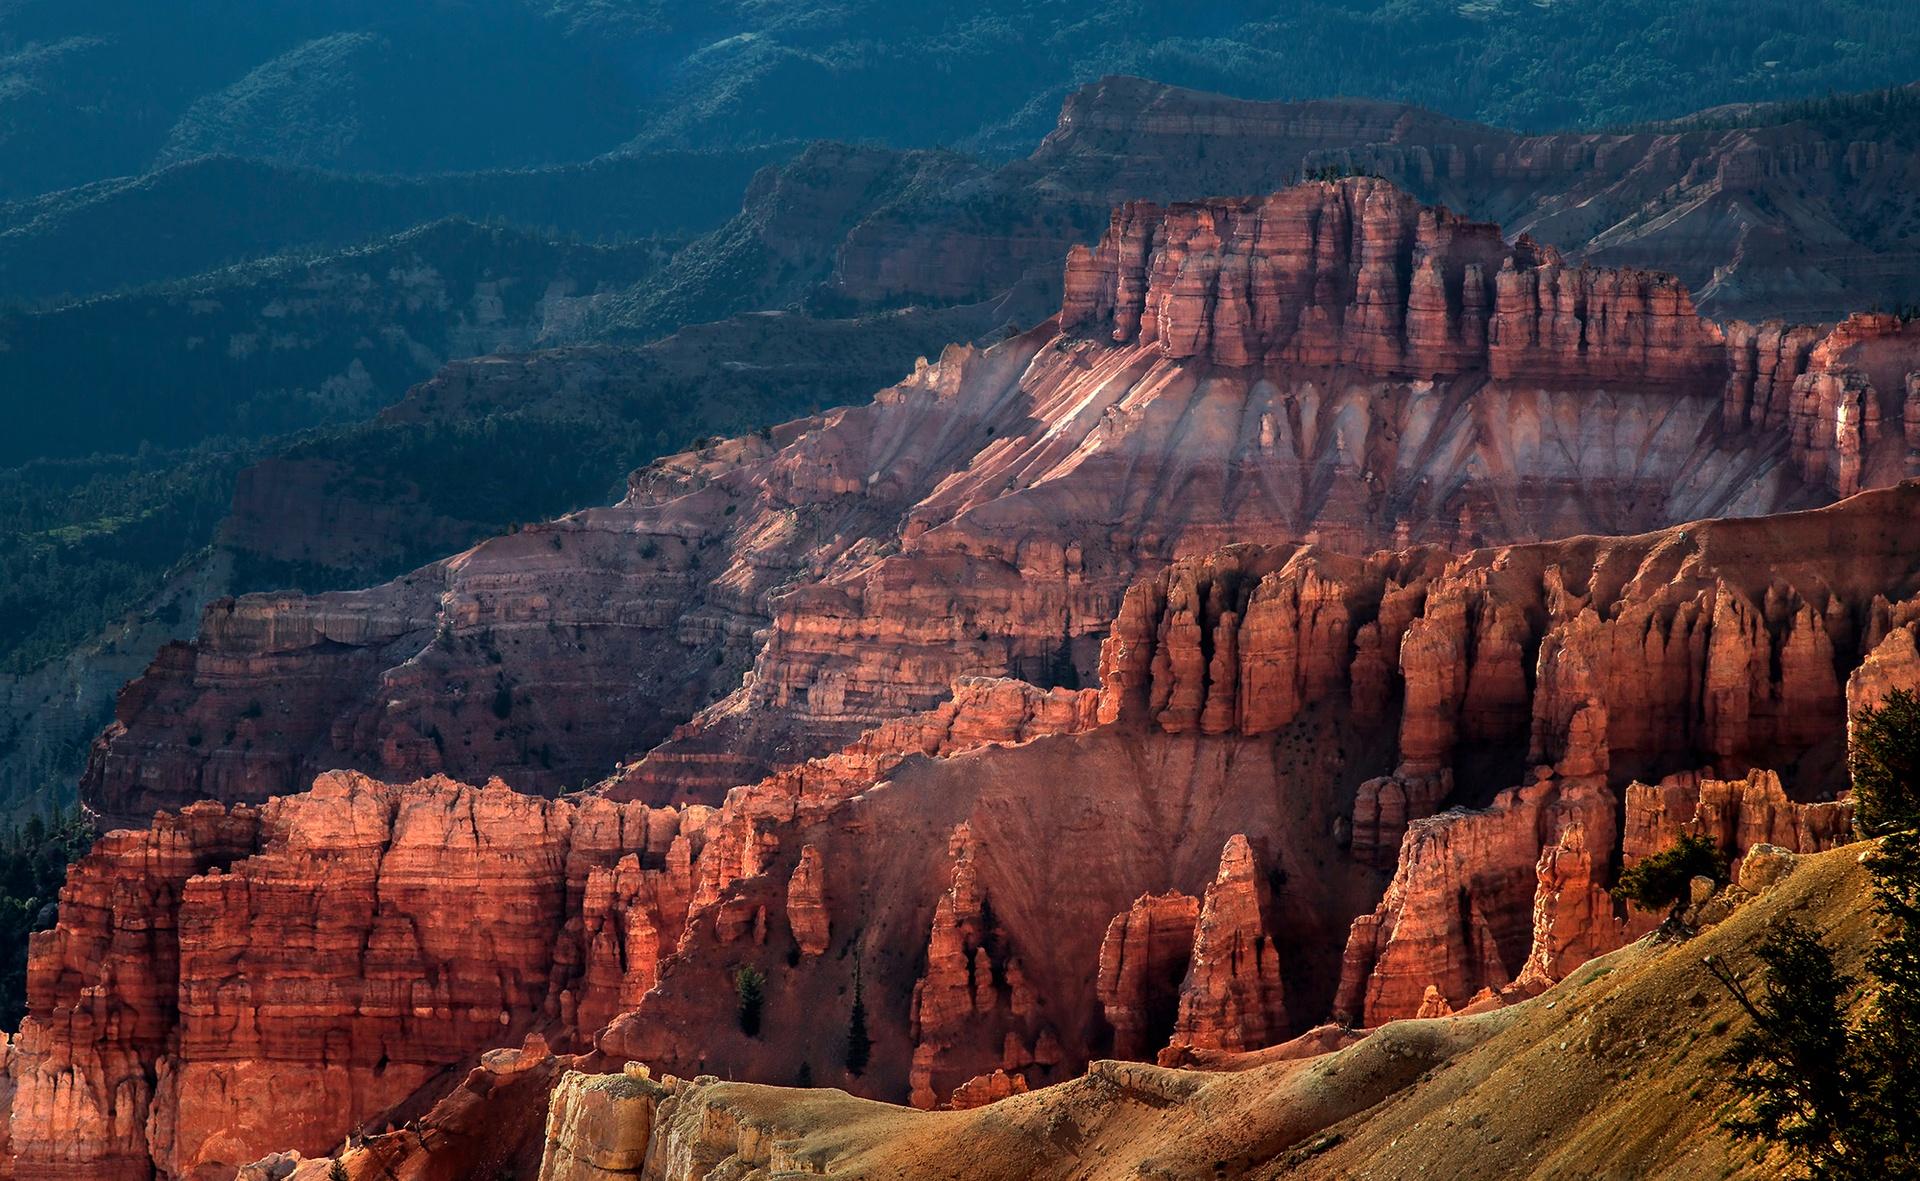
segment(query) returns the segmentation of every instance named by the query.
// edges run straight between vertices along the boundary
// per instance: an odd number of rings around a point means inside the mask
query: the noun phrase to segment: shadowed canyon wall
[[[212,605],[193,644],[172,646],[126,692],[88,767],[82,795],[111,824],[200,798],[257,802],[342,765],[394,780],[443,773],[551,794],[628,764],[610,790],[625,799],[718,801],[728,788],[848,741],[871,724],[937,703],[960,675],[1011,675],[1069,687],[1094,679],[1096,651],[1128,583],[1176,558],[1244,538],[1307,540],[1348,553],[1430,541],[1456,547],[1586,533],[1627,533],[1705,516],[1754,514],[1815,503],[1906,475],[1920,419],[1920,336],[1893,317],[1856,317],[1835,330],[1714,325],[1695,316],[1684,289],[1663,275],[1567,267],[1552,251],[1427,207],[1377,179],[1307,183],[1265,199],[1122,208],[1100,247],[1071,256],[1061,320],[988,349],[956,348],[873,401],[664,460],[635,474],[624,502],[525,529],[366,592],[253,596]]]
[[[883,724],[848,748],[731,792],[721,808],[543,800],[436,780],[398,788],[347,773],[263,806],[203,804],[103,843],[68,884],[60,926],[34,943],[32,1015],[15,1048],[12,1142],[23,1176],[210,1176],[278,1147],[314,1152],[429,1103],[478,1051],[538,1032],[552,1044],[676,1072],[834,1085],[929,1106],[1066,1080],[1099,1055],[1191,1059],[1274,1044],[1332,1014],[1370,1024],[1527,996],[1644,929],[1605,893],[1619,868],[1687,830],[1706,832],[1736,856],[1758,841],[1810,852],[1849,839],[1848,805],[1832,800],[1848,709],[1920,680],[1920,553],[1910,535],[1920,484],[1907,483],[1817,511],[1451,554],[1430,545],[1354,558],[1320,546],[1236,546],[1178,562],[1130,588],[1103,649],[1099,691],[965,679],[945,705]],[[768,981],[756,1031],[736,1021],[736,983],[744,967]],[[857,997],[873,1051],[858,1075],[844,1061]],[[472,1080],[447,1094],[456,1111],[483,1100]]]

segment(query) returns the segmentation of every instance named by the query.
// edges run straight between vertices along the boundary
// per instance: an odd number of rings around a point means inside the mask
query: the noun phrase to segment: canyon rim
[[[1770,15],[1765,57],[1718,0],[1688,19],[1639,0],[1631,16],[1523,6],[1309,6],[1195,35],[1124,3],[1067,14],[797,4],[773,10],[519,3],[181,19],[205,35],[27,8],[0,14],[0,108],[43,148],[0,210],[0,377],[23,403],[0,558],[0,889],[10,1027],[0,1033],[0,1176],[25,1181],[692,1181],[757,1178],[1777,1177],[1808,1168],[1807,1142],[1741,1132],[1757,1094],[1732,1063],[1789,1000],[1769,957],[1797,930],[1857,989],[1829,1004],[1843,1049],[1904,998],[1885,965],[1903,922],[1887,902],[1886,781],[1920,795],[1920,769],[1879,748],[1920,688],[1920,19],[1845,0]],[[1578,74],[1578,97],[1473,39],[1493,22]],[[1471,102],[1397,55],[1422,43],[1459,59]],[[1661,31],[1675,94],[1654,93],[1639,16]],[[133,35],[171,46],[171,73],[128,53]],[[1863,79],[1834,94],[1817,48]]]

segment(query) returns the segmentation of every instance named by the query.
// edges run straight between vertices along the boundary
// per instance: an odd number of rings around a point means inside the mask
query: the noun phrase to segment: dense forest
[[[76,808],[54,814],[51,819],[35,814],[20,823],[9,826],[0,838],[0,1029],[17,1030],[26,1011],[26,955],[29,934],[53,925],[55,905],[69,864],[87,852],[95,833]]]

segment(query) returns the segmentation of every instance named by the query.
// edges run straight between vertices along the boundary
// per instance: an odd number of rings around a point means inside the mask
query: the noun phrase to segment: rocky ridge
[[[1856,964],[1871,940],[1868,880],[1853,849],[1816,856],[1769,855],[1776,876],[1753,893],[1729,888],[1721,897],[1746,897],[1694,941],[1640,944],[1613,954],[1526,1002],[1499,1010],[1397,1022],[1350,1044],[1307,1045],[1287,1056],[1239,1055],[1224,1072],[1180,1071],[1102,1060],[1073,1082],[1003,1099],[989,1111],[936,1116],[851,1098],[830,1090],[799,1090],[717,1080],[573,1074],[555,1093],[544,1140],[555,1164],[589,1158],[600,1167],[543,1172],[542,1181],[609,1181],[617,1175],[695,1181],[757,1169],[838,1175],[987,1179],[1167,1177],[1203,1181],[1223,1165],[1256,1178],[1491,1176],[1544,1179],[1594,1175],[1595,1161],[1644,1176],[1755,1181],[1776,1175],[1776,1162],[1755,1158],[1717,1124],[1720,1101],[1731,1096],[1714,1059],[1742,1015],[1699,963],[1706,953],[1744,964],[1767,926],[1789,913],[1818,924],[1846,967]]]
[[[881,725],[852,747],[731,792],[721,809],[538,799],[435,781],[398,789],[345,773],[260,807],[197,805],[147,831],[116,834],[75,873],[57,929],[35,941],[33,1014],[14,1051],[13,1147],[25,1175],[143,1177],[229,1167],[276,1148],[322,1152],[358,1125],[374,1132],[440,1069],[533,1030],[556,1044],[676,1072],[774,1078],[795,1068],[879,1097],[961,1105],[1075,1077],[1087,1062],[1118,1051],[1181,1061],[1272,1045],[1329,1014],[1368,1023],[1496,1005],[1532,994],[1641,931],[1604,892],[1618,867],[1692,828],[1739,856],[1759,842],[1809,852],[1849,839],[1846,803],[1828,800],[1849,706],[1920,679],[1920,560],[1904,527],[1920,502],[1914,482],[1813,512],[1451,554],[1430,546],[1354,559],[1315,546],[1235,547],[1176,564],[1135,584],[1104,647],[1100,691],[970,679],[942,707]],[[442,916],[501,891],[542,902],[486,936]],[[728,1018],[742,965],[771,980],[759,1034],[747,1035]],[[856,993],[867,1005],[872,1062],[857,1076],[843,1068],[845,1025]],[[227,1105],[252,1079],[303,1095],[299,1145],[277,1103]],[[259,1040],[212,1034],[250,1011]],[[457,865],[426,854],[442,845],[471,852]],[[310,1095],[287,1080],[339,1080]],[[413,1057],[375,1059],[404,1041]],[[444,1102],[485,1102],[469,1087]]]
[[[828,145],[812,149],[777,182],[793,210],[834,209],[837,220],[823,224],[835,249],[795,238],[784,208],[749,209],[714,240],[751,285],[775,257],[795,262],[782,276],[819,306],[886,307],[999,300],[1015,318],[1045,315],[1060,294],[1059,257],[1096,236],[1113,207],[1132,200],[1171,201],[1270,191],[1314,175],[1360,172],[1384,178],[1420,198],[1553,246],[1578,265],[1675,270],[1710,316],[1836,320],[1854,308],[1915,303],[1911,238],[1917,144],[1895,112],[1846,120],[1784,119],[1749,111],[1747,125],[1721,111],[1670,127],[1525,135],[1403,104],[1350,99],[1289,102],[1251,101],[1116,75],[1087,84],[1066,97],[1054,128],[1029,156],[990,169],[938,154],[904,154]],[[840,174],[882,180],[860,189],[837,183]]]
[[[1259,200],[1122,208],[1101,247],[1073,254],[1061,320],[987,349],[955,348],[872,402],[667,459],[635,474],[624,502],[521,530],[372,590],[214,603],[194,644],[170,647],[126,693],[91,762],[82,793],[100,815],[121,824],[195,798],[258,802],[338,765],[397,780],[442,773],[553,792],[666,742],[616,777],[614,794],[654,802],[719,799],[729,787],[852,740],[864,727],[937,703],[958,676],[1006,674],[1066,686],[1092,679],[1097,648],[1129,582],[1175,558],[1246,537],[1308,539],[1347,553],[1431,541],[1451,546],[1652,528],[1704,516],[1774,511],[1897,480],[1911,468],[1916,335],[1894,317],[1856,317],[1835,330],[1714,325],[1694,315],[1684,289],[1661,275],[1570,268],[1551,251],[1426,207],[1380,180],[1314,182]]]
[[[1919,163],[1905,108],[1912,90],[1890,92],[1888,113],[1852,119],[1783,118],[1761,109],[1617,131],[1521,134],[1398,104],[1355,102],[1257,103],[1118,76],[1091,84],[1067,99],[1058,127],[1033,157],[1057,170],[1146,181],[1172,164],[1210,179],[1210,192],[1249,191],[1218,171],[1249,158],[1282,158],[1297,175],[1350,170],[1380,176],[1430,202],[1530,235],[1585,265],[1673,269],[1713,317],[1837,318],[1853,307],[1914,303],[1911,195]],[[1164,196],[1143,188],[1111,197]]]
[[[647,334],[736,311],[802,307],[807,315],[743,316],[707,326],[725,352],[723,374],[781,376],[773,414],[730,396],[734,412],[664,429],[648,455],[691,435],[738,429],[831,402],[857,366],[813,374],[752,342],[756,320],[799,326],[788,348],[844,361],[856,350],[885,361],[857,395],[896,378],[916,353],[1046,318],[1060,303],[1062,254],[1097,237],[1116,203],[1270,191],[1317,171],[1359,168],[1386,176],[1420,198],[1549,242],[1575,263],[1675,269],[1709,315],[1835,320],[1854,307],[1912,305],[1913,147],[1893,91],[1886,110],[1856,103],[1852,116],[1790,119],[1766,110],[1714,111],[1681,125],[1610,134],[1520,136],[1398,104],[1357,101],[1259,103],[1114,76],[1069,94],[1054,132],[1032,156],[992,168],[945,152],[903,153],[822,143],[759,181],[732,222],[679,255],[632,300],[622,330]],[[242,480],[221,540],[244,554],[297,564],[271,573],[272,585],[368,583],[467,545],[509,521],[546,515],[559,503],[474,518],[460,472],[504,466],[496,450],[438,465],[311,455],[268,462]],[[88,739],[111,709],[112,691],[152,658],[162,638],[148,634],[104,657],[82,649],[74,672],[28,680],[1,711],[21,741],[14,756],[0,752],[0,780],[26,792],[79,775]],[[615,367],[614,388],[673,359],[592,348],[566,348],[523,365],[524,396],[539,401],[583,371]],[[570,786],[628,751],[599,751],[598,765],[556,743],[493,754],[520,760],[461,772]],[[606,299],[551,298],[541,337],[554,340],[606,330]],[[945,325],[913,346],[871,321],[893,319],[901,307]],[[622,204],[628,227],[682,215],[645,196]],[[235,366],[270,364],[284,349],[236,349]],[[450,365],[447,381],[511,366]],[[575,504],[600,496],[599,481],[569,496]],[[825,345],[803,343],[820,332],[850,338]],[[473,310],[488,317],[498,300],[487,294]],[[862,322],[815,317],[880,312]],[[185,324],[178,335],[190,343],[205,333]],[[225,176],[234,162],[203,162]],[[199,176],[193,164],[165,176]]]

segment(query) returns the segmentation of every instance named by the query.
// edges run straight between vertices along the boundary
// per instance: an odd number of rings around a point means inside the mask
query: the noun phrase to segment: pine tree
[[[1674,919],[1689,899],[1692,878],[1703,876],[1722,883],[1727,879],[1726,857],[1711,839],[1702,835],[1690,833],[1682,835],[1674,845],[1641,859],[1622,873],[1613,893],[1643,910],[1652,912],[1667,908]]]
[[[1874,877],[1877,912],[1891,933],[1875,945],[1868,957],[1867,971],[1872,983],[1860,1031],[1861,1053],[1872,1088],[1867,1100],[1868,1151],[1886,1178],[1920,1178],[1920,1082],[1913,1065],[1920,1060],[1920,696],[1896,690],[1875,709],[1863,710],[1854,717],[1849,754],[1858,825],[1865,835],[1880,838],[1866,865]]]
[[[1854,1140],[1863,1076],[1844,1021],[1842,1001],[1856,982],[1837,970],[1830,954],[1812,931],[1791,918],[1773,928],[1756,953],[1766,969],[1765,993],[1755,1000],[1710,957],[1708,963],[1752,1019],[1752,1025],[1738,1036],[1723,1058],[1735,1068],[1732,1087],[1745,1101],[1743,1109],[1727,1119],[1724,1126],[1738,1137],[1772,1142],[1786,1148],[1815,1181],[1857,1177],[1858,1143]]]
[[[755,966],[745,965],[736,970],[734,977],[739,1027],[748,1037],[757,1037],[760,1032],[764,999],[765,974]]]
[[[1920,697],[1909,691],[1895,690],[1876,708],[1863,709],[1853,716],[1849,746],[1849,771],[1854,791],[1856,822],[1863,835],[1874,837],[1920,829]]]
[[[1858,828],[1880,842],[1866,859],[1880,916],[1888,933],[1867,956],[1868,992],[1857,1023],[1850,1029],[1843,1014],[1853,981],[1836,970],[1830,954],[1812,933],[1791,919],[1781,924],[1758,949],[1767,974],[1766,994],[1758,1003],[1749,998],[1728,969],[1709,956],[1708,965],[1754,1020],[1724,1056],[1737,1070],[1732,1084],[1746,1102],[1724,1125],[1738,1135],[1784,1147],[1800,1174],[1815,1181],[1920,1181],[1920,1081],[1912,1067],[1920,1058],[1920,697],[1896,691],[1879,706],[1854,716],[1849,754]]]
[[[854,990],[845,1050],[845,1066],[850,1076],[859,1077],[867,1067],[873,1042],[868,1032],[861,980],[860,964],[856,961],[854,972]]]

